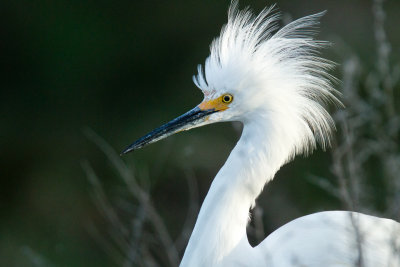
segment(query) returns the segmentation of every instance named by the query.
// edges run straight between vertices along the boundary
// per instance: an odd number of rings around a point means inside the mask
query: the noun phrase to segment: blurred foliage
[[[0,198],[0,266],[110,266],[112,262],[88,232],[87,227],[90,222],[106,229],[89,194],[90,186],[80,164],[83,159],[89,159],[105,187],[115,195],[119,184],[106,158],[85,137],[81,129],[89,127],[106,139],[118,152],[140,135],[196,105],[202,99],[201,92],[192,84],[191,77],[208,54],[208,46],[226,20],[226,11],[230,1],[83,1],[45,1],[3,0],[0,4],[0,64],[2,68],[0,75],[0,167],[1,171]],[[228,123],[181,134],[125,157],[124,161],[141,173],[146,172],[155,204],[173,235],[179,231],[186,213],[187,190],[183,169],[192,169],[199,183],[200,200],[204,197],[213,177],[226,158],[239,135]],[[257,202],[264,207],[266,233],[298,216],[324,209],[341,209],[341,203],[305,178],[311,174],[332,178],[329,153],[319,151],[307,159],[299,158],[281,170],[274,181],[268,186]],[[365,69],[374,68],[376,57],[372,21],[371,2],[366,0],[339,1],[319,0],[305,1],[283,0],[277,4],[288,20],[323,10],[329,10],[322,21],[320,38],[338,43],[337,47],[324,52],[326,56],[340,64],[346,55],[343,51],[343,44],[356,52],[362,60]],[[384,7],[387,12],[386,29],[393,50],[391,62],[399,62],[400,35],[398,30],[400,2],[396,0],[387,0]],[[242,0],[240,6],[250,5],[256,12],[273,3],[259,0]]]

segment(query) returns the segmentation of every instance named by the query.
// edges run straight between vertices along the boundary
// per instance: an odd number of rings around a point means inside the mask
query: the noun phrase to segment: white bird
[[[181,131],[221,121],[241,121],[244,131],[225,164],[217,174],[203,203],[180,266],[184,267],[245,266],[274,266],[278,267],[293,266],[322,267],[339,266],[400,267],[400,224],[395,221],[347,211],[333,211],[317,213],[299,218],[279,228],[255,248],[249,244],[245,228],[249,222],[249,212],[266,183],[270,182],[281,166],[293,159],[295,155],[311,153],[319,142],[323,148],[329,146],[334,122],[322,104],[326,102],[339,102],[332,84],[333,78],[327,73],[333,63],[318,56],[319,48],[325,46],[325,42],[315,40],[313,31],[323,13],[307,16],[294,21],[280,29],[278,25],[279,15],[273,7],[265,9],[256,17],[247,9],[239,11],[235,0],[229,10],[227,23],[223,28],[219,37],[214,40],[211,46],[211,54],[207,59],[203,69],[200,65],[193,82],[204,92],[204,100],[195,108],[144,136],[128,147],[123,153],[127,153]]]

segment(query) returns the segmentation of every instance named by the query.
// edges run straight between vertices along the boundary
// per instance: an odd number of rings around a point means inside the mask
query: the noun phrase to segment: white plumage
[[[299,218],[278,229],[255,248],[250,247],[245,230],[249,220],[249,212],[266,183],[270,181],[281,166],[297,155],[311,152],[318,143],[323,147],[329,146],[334,122],[322,104],[329,102],[340,103],[332,86],[332,77],[327,73],[333,63],[318,56],[318,49],[327,43],[313,39],[314,29],[322,13],[301,18],[278,30],[279,13],[275,12],[273,7],[264,10],[256,17],[248,10],[238,11],[237,2],[233,2],[229,12],[227,25],[223,28],[220,36],[211,44],[211,54],[205,63],[204,69],[199,65],[199,73],[193,80],[204,93],[205,97],[200,105],[180,117],[144,136],[126,149],[125,153],[161,139],[180,131],[219,121],[239,121],[244,124],[242,135],[226,162],[215,178],[201,208],[198,218],[181,263],[181,267],[214,266],[316,266],[363,266],[374,267],[383,266],[400,267],[400,224],[394,221],[345,211],[335,211],[318,213]]]

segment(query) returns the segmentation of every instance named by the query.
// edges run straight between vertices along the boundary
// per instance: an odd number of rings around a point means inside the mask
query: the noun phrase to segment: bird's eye
[[[224,103],[231,103],[233,100],[233,96],[230,94],[225,94],[227,95],[223,95],[222,100]]]

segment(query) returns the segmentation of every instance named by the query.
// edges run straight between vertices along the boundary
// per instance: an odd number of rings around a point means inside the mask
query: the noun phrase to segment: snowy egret
[[[400,224],[394,221],[352,212],[340,211],[322,212],[299,218],[279,228],[256,247],[250,247],[245,229],[249,221],[249,212],[266,183],[272,180],[278,169],[296,155],[310,153],[318,143],[323,147],[329,146],[334,122],[324,107],[325,102],[339,102],[332,86],[332,77],[327,73],[333,63],[318,56],[317,50],[326,44],[313,38],[313,29],[318,23],[321,13],[300,18],[279,29],[278,24],[279,13],[275,12],[273,7],[265,9],[255,17],[248,9],[239,11],[235,0],[229,9],[228,22],[211,46],[211,54],[207,59],[203,69],[200,65],[193,82],[204,92],[204,100],[192,110],[147,134],[125,149],[122,153],[127,153],[181,131],[221,121],[239,121],[243,123],[243,132],[225,164],[217,174],[203,203],[181,263],[183,267],[210,266],[311,266],[315,267],[330,266],[400,266]]]

